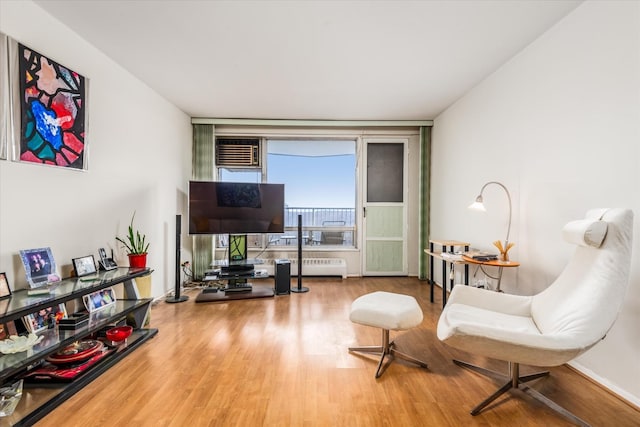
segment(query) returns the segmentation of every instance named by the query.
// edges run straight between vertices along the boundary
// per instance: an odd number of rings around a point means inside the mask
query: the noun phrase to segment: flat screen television
[[[189,234],[235,234],[284,233],[284,184],[220,182],[208,181],[189,181]]]

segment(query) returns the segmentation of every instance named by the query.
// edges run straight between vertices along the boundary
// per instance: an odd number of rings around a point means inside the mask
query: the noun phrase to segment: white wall
[[[560,228],[568,221],[581,218],[590,207],[629,207],[635,211],[634,254],[640,253],[640,197],[638,190],[640,157],[640,2],[587,1],[438,117],[433,128],[432,238],[467,240],[477,247],[489,249],[492,241],[505,238],[507,197],[497,185],[486,188],[485,198],[488,214],[478,214],[467,209],[486,181],[497,180],[508,186],[514,200],[514,221],[511,238],[516,244],[511,256],[522,263],[520,268],[506,272],[503,289],[516,294],[533,294],[547,287],[562,269],[573,249],[561,239]],[[571,364],[634,403],[640,406],[640,263],[637,256],[633,260],[631,284],[623,310],[616,324],[604,341]]]
[[[157,297],[174,288],[175,241],[175,215],[186,213],[187,173],[191,167],[191,131],[190,118],[30,1],[3,2],[0,17],[0,31],[28,46],[89,78],[88,172],[81,172],[4,160],[0,161],[0,271],[6,271],[13,288],[26,286],[24,270],[19,260],[18,250],[49,246],[62,273],[70,266],[72,258],[97,253],[98,247],[114,248],[119,265],[129,265],[125,254],[115,242],[115,235],[124,235],[132,214],[136,210],[136,223],[151,243],[148,265],[155,270],[152,276],[152,294]]]

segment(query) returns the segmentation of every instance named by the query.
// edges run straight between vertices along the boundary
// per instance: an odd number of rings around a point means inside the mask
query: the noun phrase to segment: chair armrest
[[[447,305],[454,304],[462,304],[511,315],[531,317],[531,305],[532,297],[515,295],[492,291],[484,289],[461,285],[455,285],[447,301]]]

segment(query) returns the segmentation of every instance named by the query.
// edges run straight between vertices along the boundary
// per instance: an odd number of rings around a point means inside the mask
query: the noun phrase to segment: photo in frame
[[[62,303],[55,306],[40,310],[23,317],[23,322],[26,328],[29,332],[36,333],[54,327],[60,319],[67,318],[66,304]]]
[[[4,324],[0,324],[0,340],[8,339],[9,337],[18,335],[18,333],[14,321],[10,321]]]
[[[116,302],[116,297],[113,288],[106,288],[99,291],[94,292],[90,294],[83,296],[83,301],[88,312],[92,313],[96,311],[101,310],[107,307],[113,306]]]
[[[87,170],[87,145],[86,136],[88,79],[71,69],[36,51],[9,38],[10,77],[17,79],[16,85],[12,84],[11,103],[18,113],[12,119],[15,137],[14,160],[16,161],[67,168],[73,170]],[[11,61],[18,62],[16,67]]]
[[[75,258],[72,260],[75,271],[77,276],[80,277],[96,273],[97,271],[95,261],[93,255],[88,255],[83,257]]]
[[[0,272],[0,299],[8,297],[11,295],[11,291],[6,274],[6,273],[2,272],[1,274]]]
[[[31,288],[35,288],[45,286],[49,283],[60,281],[60,277],[56,274],[56,265],[50,247],[43,248],[20,250],[20,255],[26,274],[27,282]]]

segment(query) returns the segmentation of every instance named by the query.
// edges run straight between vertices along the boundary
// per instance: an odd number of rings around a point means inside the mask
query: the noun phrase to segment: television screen
[[[238,234],[261,233],[284,233],[284,184],[267,184],[202,181],[189,181],[189,234]]]

